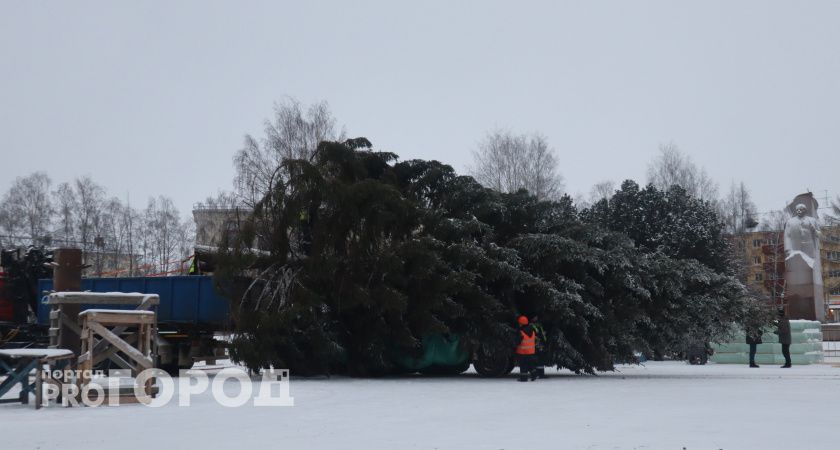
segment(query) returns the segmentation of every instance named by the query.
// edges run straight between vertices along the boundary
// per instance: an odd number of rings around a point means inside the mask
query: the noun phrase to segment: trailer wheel
[[[456,366],[444,366],[437,364],[432,365],[424,369],[420,369],[420,373],[424,375],[439,376],[445,376],[460,375],[470,368],[470,360],[466,359],[464,362]]]
[[[707,363],[708,359],[708,354],[705,348],[697,347],[693,347],[686,351],[686,358],[691,365],[703,365]]]
[[[503,375],[507,375],[511,373],[515,367],[516,366],[516,362],[514,358],[512,357],[510,358],[509,359],[509,363]]]
[[[453,367],[453,374],[461,374],[465,372],[470,368],[471,362],[470,358],[466,358],[460,365],[454,366]]]
[[[485,377],[499,377],[510,373],[513,369],[512,360],[509,354],[503,352],[499,352],[492,354],[488,354],[481,350],[477,350],[473,365],[478,375]]]

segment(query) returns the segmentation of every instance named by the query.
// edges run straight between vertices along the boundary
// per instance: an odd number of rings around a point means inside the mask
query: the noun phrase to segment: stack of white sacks
[[[790,320],[792,337],[790,349],[792,364],[797,365],[819,363],[823,361],[823,351],[821,325],[819,321],[799,320]],[[710,359],[716,363],[749,364],[749,346],[746,342],[743,330],[740,330],[733,335],[732,342],[711,345],[715,353]],[[757,351],[755,359],[756,364],[783,365],[785,361],[779,341],[774,329],[765,329],[762,338],[762,344],[757,345]]]

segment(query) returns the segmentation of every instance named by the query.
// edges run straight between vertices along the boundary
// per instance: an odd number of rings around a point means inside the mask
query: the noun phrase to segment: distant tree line
[[[84,263],[90,266],[87,273],[117,276],[160,274],[180,270],[182,260],[192,253],[194,229],[192,219],[182,217],[170,198],[163,196],[148,199],[144,208],[136,208],[116,197],[109,196],[105,188],[87,176],[59,184],[53,188],[51,179],[46,173],[36,172],[26,176],[18,177],[0,199],[0,247],[7,249],[22,246],[73,247],[83,250]]]

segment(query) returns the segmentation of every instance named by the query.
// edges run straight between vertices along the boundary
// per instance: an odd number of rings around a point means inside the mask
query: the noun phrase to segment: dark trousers
[[[520,372],[519,381],[526,381],[529,377],[533,379],[536,377],[536,359],[535,355],[517,355],[517,362],[520,368]]]
[[[545,377],[545,351],[538,346],[536,355],[535,356],[535,363],[534,370],[538,377],[543,378]]]
[[[750,347],[749,352],[749,361],[750,365],[755,365],[755,357],[757,349],[757,344],[751,343],[753,344],[749,344]]]
[[[785,358],[785,365],[791,366],[790,345],[791,344],[782,344],[782,351],[783,355]]]

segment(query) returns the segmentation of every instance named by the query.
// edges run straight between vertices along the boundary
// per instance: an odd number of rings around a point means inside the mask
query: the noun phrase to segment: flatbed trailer
[[[191,367],[196,359],[210,359],[221,356],[225,343],[213,337],[232,329],[230,302],[217,293],[211,276],[171,276],[165,277],[85,278],[81,279],[81,290],[100,293],[119,292],[157,294],[160,300],[157,310],[158,335],[156,339],[157,352],[159,357],[158,366],[172,373]],[[46,302],[46,296],[52,291],[53,279],[43,279],[38,282],[39,291],[43,296],[38,306],[38,324],[46,329],[49,325],[50,306]],[[95,305],[83,305],[82,310],[98,307]],[[114,306],[113,309],[132,309],[127,306]]]

